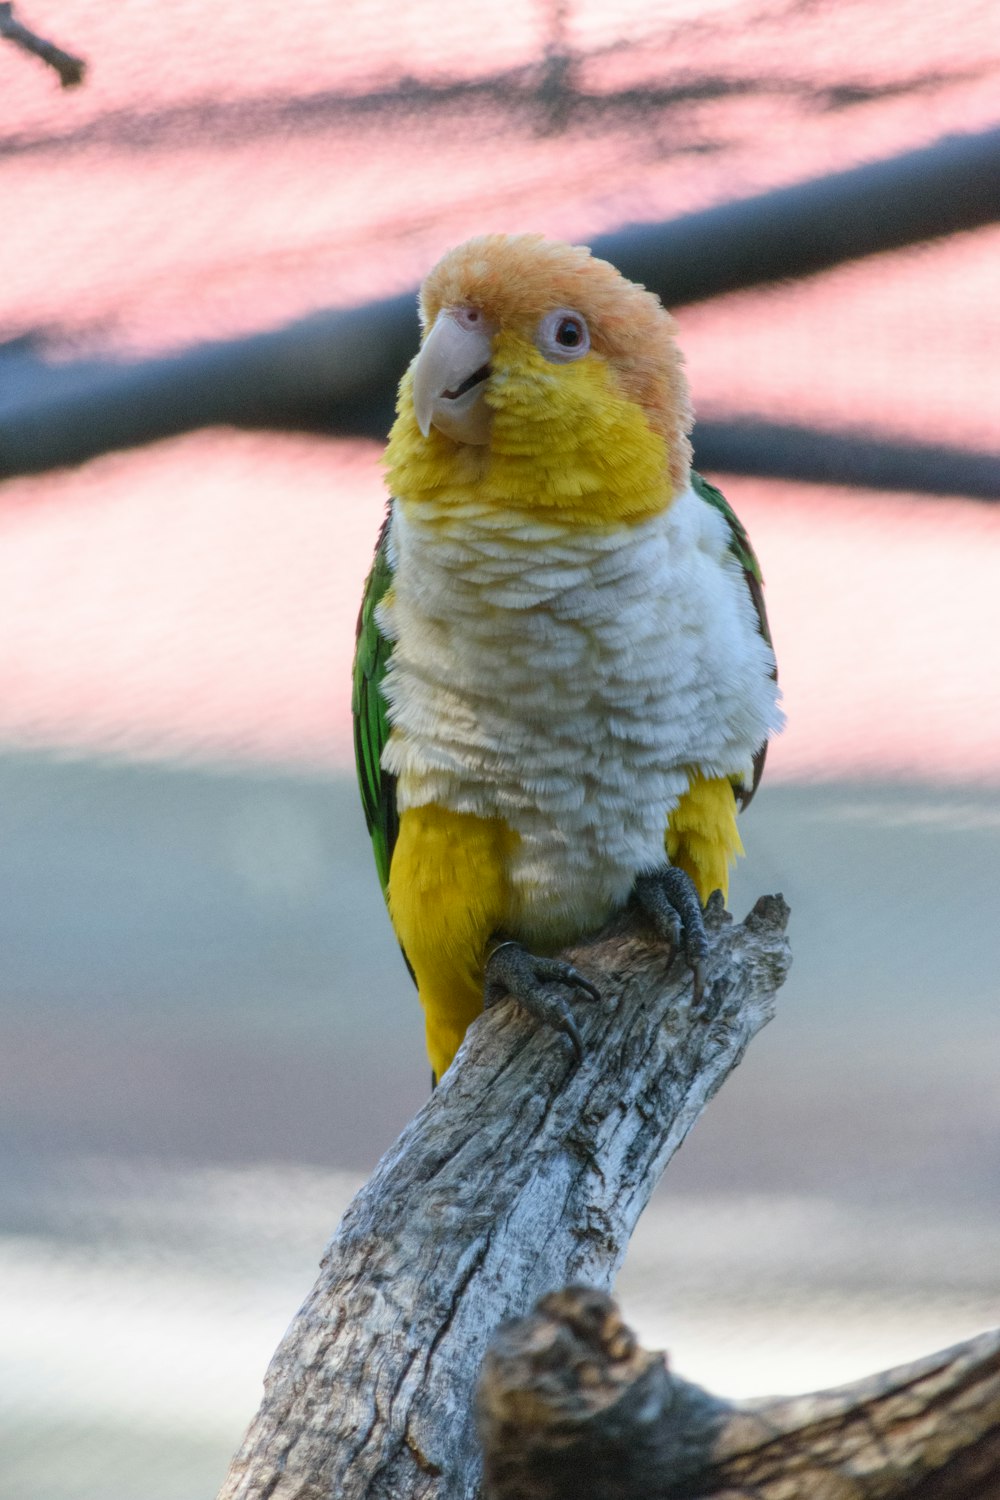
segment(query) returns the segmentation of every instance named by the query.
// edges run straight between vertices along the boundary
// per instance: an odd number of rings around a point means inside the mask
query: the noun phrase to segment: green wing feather
[[[765,606],[761,568],[746,531],[722,492],[692,469],[692,484],[699,497],[722,514],[728,525],[730,534],[730,548],[742,566],[749,593],[756,610],[760,632],[768,645],[773,645]],[[752,783],[749,789],[741,783],[735,787],[742,807],[746,807],[755,793],[763,772],[767,749],[766,741],[757,751],[753,760],[754,769]]]
[[[398,832],[395,777],[382,770],[381,757],[389,732],[386,703],[381,689],[391,653],[391,643],[379,628],[375,611],[391,585],[393,576],[388,557],[388,516],[379,533],[373,564],[365,584],[357,625],[353,678],[352,703],[356,763],[361,799],[383,895],[387,890],[391,860]]]

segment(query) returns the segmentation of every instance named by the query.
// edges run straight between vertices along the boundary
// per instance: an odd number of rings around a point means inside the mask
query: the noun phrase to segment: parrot
[[[452,249],[430,270],[419,291],[422,344],[402,380],[384,461],[390,498],[359,612],[352,695],[355,749],[362,804],[388,914],[422,1004],[433,1082],[449,1068],[471,1021],[508,995],[582,1051],[571,1000],[601,998],[595,986],[557,954],[634,901],[689,962],[698,999],[708,950],[702,908],[717,889],[727,898],[730,866],[744,850],[735,818],[759,784],[769,738],[781,728],[780,694],[759,565],[745,530],[721,493],[692,468],[692,412],[674,321],[657,297],[588,250],[533,234],[487,234]]]

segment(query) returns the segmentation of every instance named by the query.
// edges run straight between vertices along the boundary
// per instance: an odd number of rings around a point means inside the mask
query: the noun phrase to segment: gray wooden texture
[[[224,1500],[313,1500],[313,1496],[468,1498],[477,1493],[480,1471],[472,1417],[472,1393],[489,1338],[502,1320],[525,1313],[541,1294],[575,1280],[608,1289],[624,1256],[632,1230],[662,1171],[701,1111],[773,1012],[775,995],[788,969],[787,908],[780,897],[766,897],[736,926],[715,902],[708,915],[712,942],[704,1005],[692,1011],[690,973],[635,919],[625,918],[568,957],[603,990],[603,1001],[579,1003],[585,1058],[575,1067],[566,1040],[542,1030],[509,1000],[474,1025],[452,1070],[351,1204],[325,1255],[319,1279],[280,1346],[266,1378],[264,1401],[220,1493]]]

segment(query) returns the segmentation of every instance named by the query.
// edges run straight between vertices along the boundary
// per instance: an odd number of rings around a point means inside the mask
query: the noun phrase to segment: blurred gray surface
[[[294,1161],[366,1171],[426,1096],[428,1078],[419,1008],[382,907],[352,780],[60,761],[11,755],[0,760],[0,926],[4,1024],[0,1124],[15,1163],[69,1151],[209,1162]],[[928,1192],[947,1196],[996,1192],[1000,1180],[999,1022],[995,901],[1000,884],[1000,801],[992,794],[911,787],[767,785],[742,821],[748,855],[739,867],[730,904],[740,915],[762,891],[782,889],[791,904],[794,965],[774,1024],[759,1038],[670,1171],[677,1186],[823,1188],[851,1195]]]
[[[0,1438],[7,1479],[20,1500],[193,1500],[213,1493],[250,1417],[269,1354],[311,1283],[323,1245],[357,1184],[428,1093],[419,1009],[385,916],[351,779],[59,761],[11,754],[0,760],[0,933],[3,1043],[0,1062]],[[668,1345],[680,1370],[732,1394],[827,1384],[946,1344],[1000,1318],[1000,1111],[995,899],[1000,873],[1000,804],[974,789],[765,785],[743,823],[747,850],[730,903],[740,915],[761,891],[782,889],[792,905],[793,968],[775,1019],[699,1122],[640,1224],[619,1289],[646,1341]]]
[[[423,1059],[419,1011],[384,912],[351,784],[255,775],[76,764],[11,757],[0,763],[0,930],[7,1039],[0,1092],[4,1138],[26,1156],[68,1149],[217,1161],[250,1161],[264,1157],[365,1167],[377,1159],[425,1095],[429,1070]]]

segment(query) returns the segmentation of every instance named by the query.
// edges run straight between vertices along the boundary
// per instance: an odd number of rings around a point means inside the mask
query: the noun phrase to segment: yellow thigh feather
[[[669,817],[664,845],[670,864],[685,870],[693,879],[702,903],[718,888],[727,899],[731,864],[744,852],[736,822],[736,804],[734,791],[728,778],[704,778],[694,771],[687,790]]]
[[[398,840],[393,855],[388,892],[389,912],[398,938],[415,975],[424,1011],[428,1052],[435,1076],[439,1079],[452,1060],[470,1023],[482,1009],[486,946],[493,933],[502,926],[509,906],[506,868],[516,837],[502,821],[482,819],[470,814],[452,812],[435,804],[407,810],[401,815]]]
[[[453,1059],[469,1024],[482,1009],[486,948],[492,935],[510,921],[511,901],[506,871],[517,837],[501,820],[483,819],[430,804],[403,812],[390,873],[388,901],[394,929],[415,975],[425,1015],[427,1049],[435,1076],[440,1078]],[[703,904],[716,888],[727,894],[730,863],[743,851],[736,825],[736,801],[728,778],[704,779],[696,772],[668,822],[665,843],[668,860],[692,876]]]

